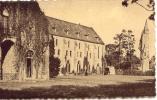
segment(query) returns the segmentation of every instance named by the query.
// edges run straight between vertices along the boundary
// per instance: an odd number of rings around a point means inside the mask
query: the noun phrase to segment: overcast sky
[[[147,18],[150,14],[151,12],[146,11],[142,8],[141,7],[136,5],[137,4],[133,4],[126,8],[127,7],[122,7],[121,2],[121,0],[50,0],[48,1],[40,1],[39,4],[41,8],[45,13],[48,16],[52,17],[71,22],[75,23],[79,23],[86,26],[93,27],[100,37],[101,37],[105,44],[114,43],[113,36],[114,38],[115,34],[120,33],[122,29],[131,29],[135,35],[136,43],[135,45],[136,53],[139,57],[139,52],[138,48],[140,36],[142,31],[144,27],[145,22]],[[153,21],[149,21],[149,24],[151,32],[155,29],[151,27],[154,25]],[[148,1],[146,0],[145,0],[143,1]],[[146,2],[142,3],[145,4],[145,3]]]

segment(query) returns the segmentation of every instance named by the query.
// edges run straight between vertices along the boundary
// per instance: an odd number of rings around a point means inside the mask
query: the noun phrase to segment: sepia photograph
[[[121,98],[125,99],[130,98],[155,98],[156,94],[155,81],[156,52],[155,45],[155,0],[26,0],[0,0],[0,99],[110,99]]]

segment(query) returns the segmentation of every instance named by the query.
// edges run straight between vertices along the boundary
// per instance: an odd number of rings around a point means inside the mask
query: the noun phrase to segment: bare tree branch
[[[135,3],[143,8],[148,11],[154,11],[154,9],[149,9],[144,6],[138,2],[135,2]]]

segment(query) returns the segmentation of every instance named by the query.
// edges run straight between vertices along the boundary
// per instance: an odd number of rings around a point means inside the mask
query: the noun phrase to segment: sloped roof
[[[79,40],[88,42],[100,44],[104,44],[102,40],[94,30],[92,27],[89,27],[78,24],[76,24],[69,22],[65,21],[50,17],[47,17],[47,18],[49,22],[49,30],[50,34],[56,35],[58,36],[70,38]],[[68,35],[67,33],[68,30]],[[79,37],[78,35],[79,33]],[[87,37],[88,35],[88,39]]]

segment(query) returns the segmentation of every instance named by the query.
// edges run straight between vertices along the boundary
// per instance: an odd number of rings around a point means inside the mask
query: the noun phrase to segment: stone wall
[[[3,29],[5,25],[5,27],[6,31],[4,33],[0,33],[0,42],[1,44],[6,40],[9,38],[11,39],[15,38],[14,46],[11,46],[3,60],[3,65],[1,66],[3,71],[3,78],[8,80],[13,79],[18,79],[22,80],[27,79],[48,79],[49,77],[48,68],[49,70],[49,51],[48,53],[49,47],[49,35],[47,27],[48,23],[47,19],[45,17],[44,13],[41,11],[39,6],[37,2],[33,1],[31,2],[0,2],[0,14],[2,17]],[[27,69],[28,65],[27,58],[29,58],[29,54],[28,56],[27,54],[28,51],[32,51],[33,53],[30,58],[31,60],[31,71],[32,75],[28,78],[26,74]]]

